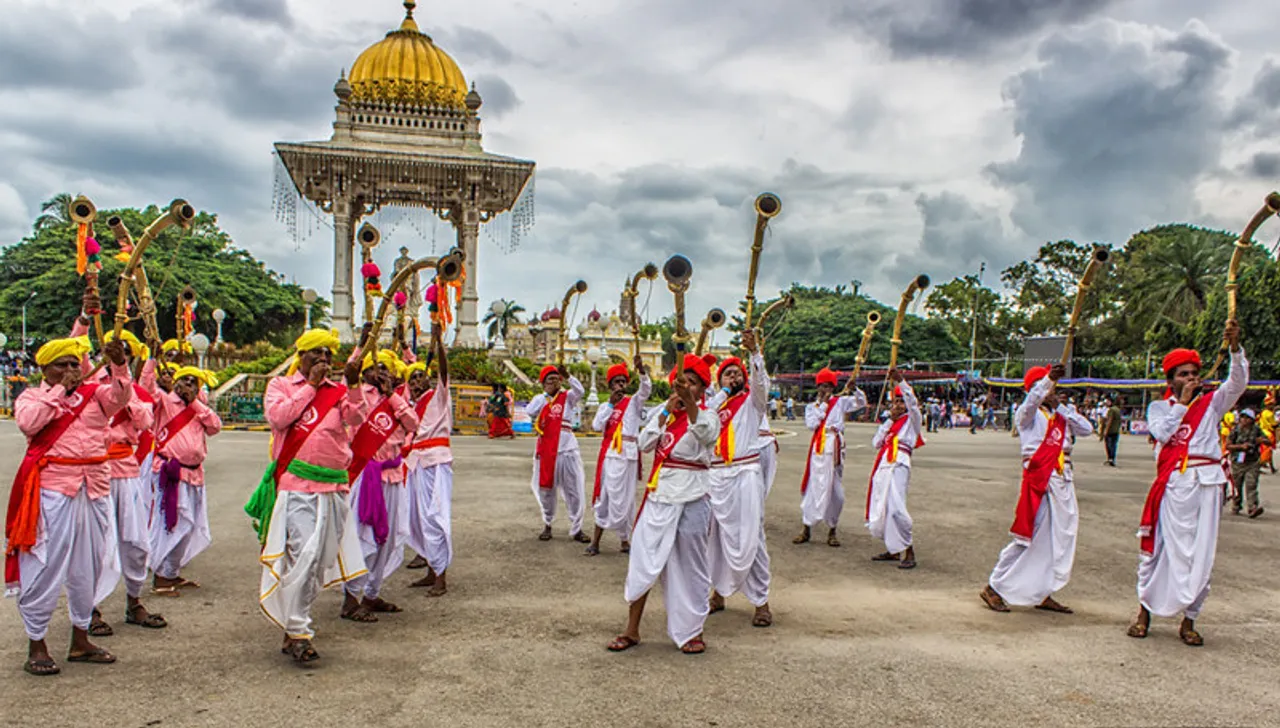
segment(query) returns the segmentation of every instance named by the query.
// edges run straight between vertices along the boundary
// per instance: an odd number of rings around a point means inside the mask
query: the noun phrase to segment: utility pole
[[[979,293],[982,283],[982,279],[985,272],[985,260],[981,265],[977,280],[977,284],[973,290],[973,313],[971,341],[970,364],[970,376],[973,376],[976,366],[976,340]]]

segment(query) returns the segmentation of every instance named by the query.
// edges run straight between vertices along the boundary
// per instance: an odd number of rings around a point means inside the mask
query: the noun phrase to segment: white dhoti
[[[345,494],[340,492],[310,493],[278,491],[267,536],[260,558],[263,567],[259,596],[260,607],[265,615],[292,639],[313,638],[311,608],[321,589],[364,575],[366,570],[354,513],[348,508]]]
[[[444,572],[452,562],[451,507],[453,476],[451,462],[414,469],[407,476],[409,507],[408,518],[409,526],[407,543],[413,551],[426,559],[430,568],[438,574]]]
[[[709,502],[712,518],[708,543],[708,566],[716,592],[725,597],[741,591],[754,606],[761,606],[768,601],[769,563],[764,532],[764,501],[765,489],[760,463],[753,463],[711,468],[709,484]]]
[[[150,520],[151,496],[150,471],[144,470],[138,476],[131,478],[112,478],[110,483],[115,512],[115,520],[121,570],[126,587],[128,597],[139,598],[146,582],[151,544]]]
[[[184,481],[177,487],[178,503],[177,520],[172,530],[167,529],[161,495],[157,493],[154,502],[151,530],[151,550],[148,565],[157,576],[168,579],[177,579],[181,570],[212,543],[207,511],[205,488],[201,486],[194,486]]]
[[[680,647],[701,634],[709,609],[708,599],[711,587],[711,580],[707,562],[708,533],[711,519],[710,508],[706,500],[702,499],[677,505],[647,502],[635,526],[624,592],[626,601],[631,604],[649,591],[661,577],[669,636]]]
[[[114,506],[110,495],[91,500],[83,486],[73,498],[45,488],[40,494],[40,518],[37,540],[32,549],[19,555],[20,582],[17,604],[29,640],[43,640],[65,585],[70,620],[73,627],[88,630],[94,606],[112,592],[120,577],[118,553],[116,543]]]
[[[1047,488],[1036,515],[1031,542],[1016,538],[1002,550],[989,579],[990,586],[1009,604],[1017,606],[1033,606],[1042,603],[1045,598],[1066,587],[1071,575],[1075,552],[1078,528],[1078,511],[1071,470],[1067,469],[1063,475],[1051,474]]]
[[[1221,484],[1200,484],[1191,470],[1184,473],[1174,472],[1170,477],[1161,504],[1154,535],[1154,546],[1152,555],[1141,554],[1138,569],[1137,591],[1140,602],[1154,615],[1164,617],[1176,616],[1181,613],[1193,620],[1197,618],[1209,593],[1211,572],[1214,564],[1223,494]]]
[[[570,522],[570,534],[575,535],[582,531],[584,512],[584,473],[580,452],[576,450],[558,452],[552,488],[543,488],[539,486],[539,459],[535,456],[531,483],[532,489],[541,509],[544,525],[551,526],[556,512],[556,493],[559,492],[565,503]]]
[[[771,439],[762,443],[760,454],[760,464],[764,479],[765,491],[766,496],[770,493],[773,486],[777,470],[777,447],[776,440]]]
[[[820,522],[825,522],[829,528],[836,528],[844,505],[845,497],[842,483],[843,463],[837,463],[834,455],[828,447],[827,453],[813,454],[810,459],[809,480],[806,490],[802,497],[802,518],[805,526],[813,526]]]
[[[639,468],[639,460],[629,460],[625,458],[606,455],[602,465],[600,495],[593,507],[594,522],[596,527],[609,531],[614,531],[622,542],[629,541],[634,518],[635,498]]]
[[[885,543],[887,552],[898,555],[912,545],[912,520],[906,506],[906,500],[910,478],[910,465],[902,463],[886,464],[881,463],[871,480],[868,513],[866,525],[871,535]]]
[[[407,487],[402,483],[381,482],[373,487],[381,487],[386,508],[388,533],[384,542],[378,543],[372,526],[360,522],[356,518],[358,536],[367,573],[347,579],[345,587],[347,593],[357,598],[378,599],[382,585],[391,574],[403,564],[403,549],[409,538],[409,516],[410,500]],[[361,477],[352,488],[348,498],[348,507],[354,513],[359,512],[356,506],[361,490],[367,485]]]

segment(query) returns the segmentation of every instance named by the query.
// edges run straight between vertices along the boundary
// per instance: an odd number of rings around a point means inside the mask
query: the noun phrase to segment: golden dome
[[[362,52],[353,65],[349,77],[352,101],[375,101],[440,106],[463,110],[468,89],[464,76],[453,59],[435,45],[430,37],[420,31],[413,17],[415,0],[405,0],[406,16],[399,29],[389,32],[385,38]]]

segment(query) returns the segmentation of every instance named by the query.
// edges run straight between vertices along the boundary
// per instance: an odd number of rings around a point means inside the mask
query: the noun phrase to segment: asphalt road
[[[848,498],[840,548],[789,543],[799,528],[798,485],[807,437],[783,437],[779,477],[766,509],[774,575],[772,630],[752,629],[749,606],[738,596],[708,622],[706,655],[682,656],[666,639],[660,599],[652,600],[643,627],[644,645],[618,656],[603,648],[625,623],[622,584],[627,564],[609,535],[599,558],[585,558],[559,515],[553,542],[537,542],[540,520],[528,483],[533,442],[456,438],[454,526],[457,553],[447,597],[431,600],[405,587],[417,573],[400,571],[383,593],[407,610],[371,626],[338,620],[340,591],[325,592],[317,604],[319,667],[300,670],[279,653],[280,635],[257,611],[257,542],[241,507],[266,465],[266,435],[228,431],[213,440],[207,474],[214,544],[185,573],[204,587],[179,599],[148,601],[172,622],[168,630],[148,631],[122,625],[123,586],[104,607],[118,634],[102,641],[121,658],[114,666],[63,665],[62,676],[40,680],[21,673],[26,642],[12,601],[0,609],[0,722],[6,725],[221,726],[235,725],[660,726],[1260,726],[1280,724],[1280,507],[1257,521],[1224,515],[1212,593],[1199,625],[1208,645],[1196,650],[1180,644],[1173,620],[1155,620],[1151,637],[1141,642],[1123,635],[1135,606],[1136,524],[1153,466],[1142,438],[1123,439],[1119,469],[1104,468],[1100,442],[1081,441],[1075,457],[1082,524],[1074,576],[1059,598],[1077,610],[1073,617],[1027,610],[995,615],[977,597],[1006,538],[1018,489],[1016,444],[1006,433],[943,432],[917,453],[909,506],[915,521],[919,568],[909,573],[868,559],[883,548],[867,535],[860,516],[871,452],[869,426],[852,426],[846,469]],[[24,444],[10,421],[0,424],[0,494],[5,497]],[[69,628],[65,611],[58,612],[49,636],[55,656],[65,653]],[[599,440],[583,441],[590,474]],[[1280,480],[1263,477],[1264,502]]]

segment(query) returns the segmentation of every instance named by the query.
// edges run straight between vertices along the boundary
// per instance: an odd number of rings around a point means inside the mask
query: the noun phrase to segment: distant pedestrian
[[[1230,459],[1232,479],[1235,485],[1232,513],[1238,515],[1242,512],[1242,505],[1247,505],[1249,518],[1255,518],[1263,513],[1258,496],[1258,483],[1261,467],[1260,447],[1269,442],[1256,422],[1255,413],[1250,409],[1244,409],[1238,415],[1236,423],[1229,436],[1226,448]]]

